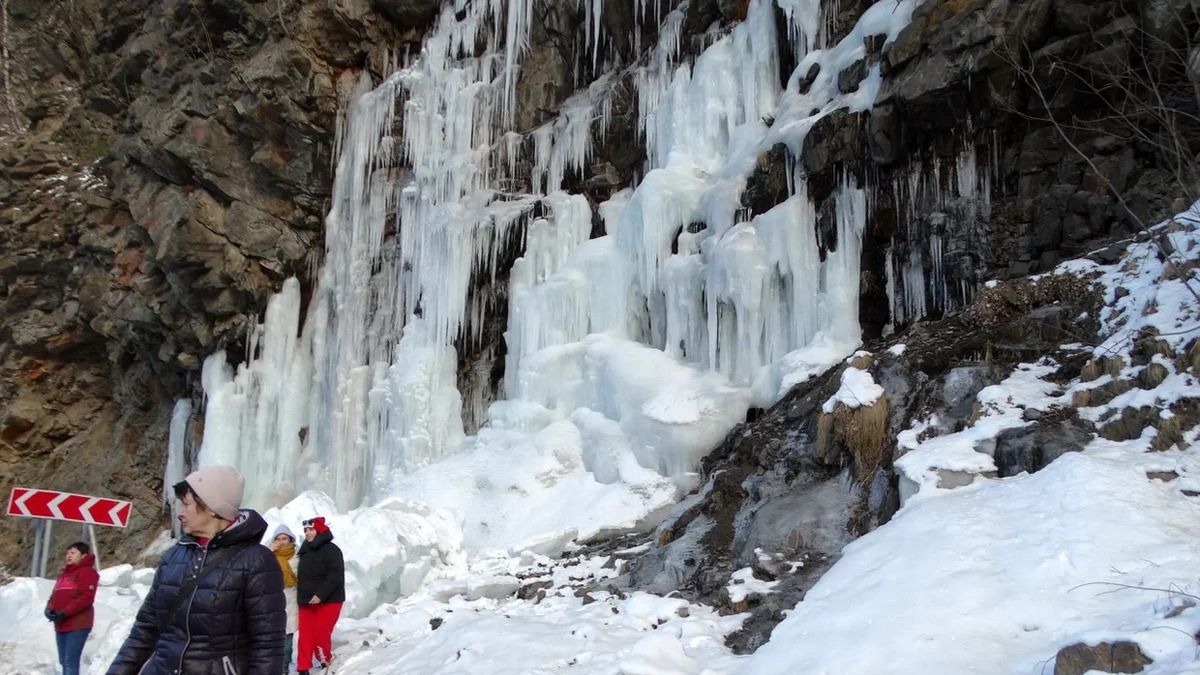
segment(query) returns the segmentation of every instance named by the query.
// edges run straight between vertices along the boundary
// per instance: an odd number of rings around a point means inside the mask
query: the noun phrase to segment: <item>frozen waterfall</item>
[[[698,463],[753,406],[770,404],[792,385],[851,354],[859,344],[858,267],[871,190],[846,176],[834,191],[836,241],[818,242],[817,215],[804,175],[791,175],[791,196],[768,212],[747,219],[739,201],[758,156],[780,142],[797,150],[817,119],[841,108],[868,109],[880,85],[877,64],[856,93],[836,90],[838,65],[860,57],[864,35],[886,34],[891,40],[910,19],[912,0],[884,0],[867,12],[852,36],[824,49],[824,20],[816,0],[781,0],[801,72],[822,63],[821,76],[805,95],[781,86],[773,1],[750,0],[747,18],[691,59],[680,57],[681,7],[663,17],[637,16],[662,23],[658,42],[634,69],[640,129],[648,154],[643,179],[599,205],[561,190],[564,176],[585,166],[595,134],[606,132],[613,78],[603,75],[563,104],[558,118],[523,136],[513,127],[514,93],[535,7],[533,0],[447,2],[420,55],[376,87],[364,76],[344,122],[323,260],[311,302],[302,317],[300,283],[291,279],[270,303],[247,360],[232,370],[222,352],[204,362],[205,432],[198,462],[234,464],[248,476],[248,501],[259,507],[279,505],[306,489],[324,490],[345,510],[398,495],[457,511],[471,546],[507,545],[568,527],[582,536],[616,526],[632,526],[694,485]],[[490,306],[476,286],[501,277],[501,257],[515,243],[520,254],[509,273],[503,398],[492,405],[480,432],[465,436],[456,347],[478,343]],[[586,58],[605,66],[599,0],[587,0]],[[495,466],[528,467],[527,483],[497,483]],[[530,192],[512,192],[520,162],[532,166]],[[593,239],[595,217],[603,221],[605,234]]]

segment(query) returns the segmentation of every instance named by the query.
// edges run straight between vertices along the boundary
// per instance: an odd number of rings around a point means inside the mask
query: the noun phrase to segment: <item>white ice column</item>
[[[226,363],[224,351],[207,358],[202,373],[207,402],[204,437],[196,462],[201,466],[225,464],[236,466],[246,479],[246,502],[258,505],[276,505],[290,498],[295,489],[301,451],[301,431],[306,423],[307,398],[311,379],[311,363],[306,345],[302,345],[298,330],[301,299],[298,280],[288,279],[280,293],[270,300],[264,320],[252,333],[250,340],[253,358],[240,366],[235,375]]]

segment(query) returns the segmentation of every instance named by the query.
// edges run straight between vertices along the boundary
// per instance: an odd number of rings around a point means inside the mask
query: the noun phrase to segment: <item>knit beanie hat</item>
[[[237,519],[239,509],[244,493],[244,479],[236,470],[228,466],[212,466],[195,471],[186,477],[185,481],[194,493],[213,513],[226,520],[232,521]]]
[[[326,518],[318,516],[305,521],[304,520],[304,525],[312,527],[317,533],[322,533],[330,530],[326,523]]]
[[[286,524],[280,524],[274,531],[272,535],[271,539],[273,539],[281,534],[288,536],[294,543],[296,539],[294,534]]]

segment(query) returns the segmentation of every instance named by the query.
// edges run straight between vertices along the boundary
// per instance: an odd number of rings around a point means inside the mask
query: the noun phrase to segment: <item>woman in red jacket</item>
[[[94,566],[94,557],[86,543],[77,542],[70,545],[66,552],[66,566],[57,580],[45,610],[45,616],[55,624],[59,661],[64,675],[78,675],[82,650],[93,625],[94,612],[93,605],[99,578]]]

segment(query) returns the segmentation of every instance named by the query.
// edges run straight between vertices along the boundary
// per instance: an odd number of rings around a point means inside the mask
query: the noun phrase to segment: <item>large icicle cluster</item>
[[[987,222],[991,214],[991,190],[998,159],[991,156],[981,163],[974,145],[965,141],[952,166],[944,166],[936,155],[927,162],[913,161],[895,181],[892,189],[898,204],[902,205],[901,219],[906,225],[906,236],[889,246],[886,266],[888,295],[893,323],[903,323],[922,318],[935,311],[941,313],[957,309],[970,301],[976,289],[968,280],[954,277],[944,268],[946,229],[950,224],[969,238],[979,230],[978,224]]]
[[[747,221],[739,200],[759,155],[779,142],[797,149],[816,120],[841,107],[868,109],[879,86],[877,67],[859,92],[842,94],[828,73],[804,96],[781,87],[772,1],[750,0],[747,17],[690,61],[680,62],[683,5],[662,18],[659,42],[633,71],[648,159],[643,180],[595,207],[607,233],[593,239],[593,207],[584,196],[562,193],[563,176],[581,168],[607,121],[612,78],[603,75],[563,104],[559,117],[525,137],[512,128],[513,92],[534,6],[531,0],[447,3],[420,56],[375,88],[364,78],[343,126],[322,270],[301,331],[299,283],[289,280],[252,338],[251,357],[233,372],[220,352],[205,362],[206,424],[200,464],[231,463],[247,474],[251,503],[278,506],[306,488],[326,491],[343,510],[401,495],[458,513],[470,547],[511,546],[560,531],[586,536],[613,527],[633,527],[693,484],[696,464],[754,404],[769,404],[791,385],[851,353],[860,340],[857,297],[860,249],[870,190],[846,176],[833,193],[836,239],[818,242],[816,211],[803,176],[793,176],[792,195],[773,209]],[[485,426],[475,436],[464,436],[455,344],[478,342],[488,307],[472,286],[498,277],[501,253],[515,241],[523,252],[510,272],[504,398],[491,406]],[[802,68],[819,61],[825,74],[856,57],[866,34],[896,35],[911,14],[911,0],[887,0],[869,11],[855,35],[824,51],[817,2],[784,1]],[[601,65],[600,2],[589,2],[586,47]],[[532,166],[531,186],[520,189],[517,166]]]

